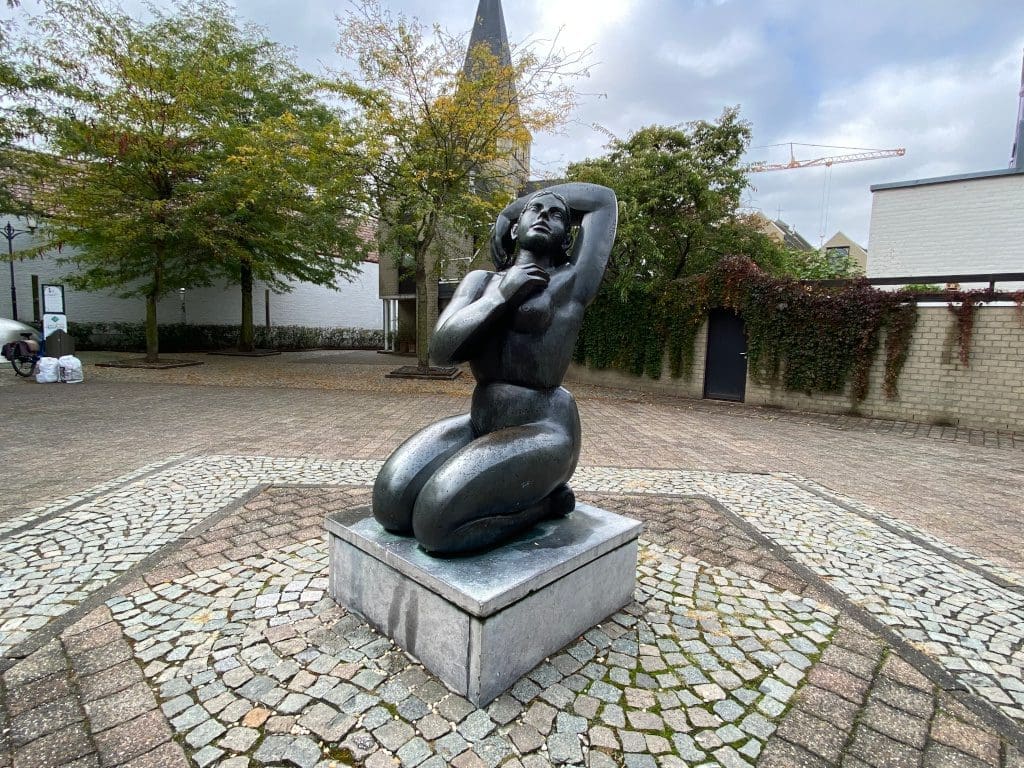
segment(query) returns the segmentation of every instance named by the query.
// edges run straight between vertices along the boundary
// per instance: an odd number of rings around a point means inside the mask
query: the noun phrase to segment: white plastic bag
[[[60,374],[60,380],[66,383],[79,383],[84,380],[83,367],[80,359],[72,355],[65,355],[58,358]]]
[[[36,379],[37,383],[55,383],[59,381],[60,372],[59,371],[59,363],[57,358],[49,357],[43,357],[38,360],[36,367]]]

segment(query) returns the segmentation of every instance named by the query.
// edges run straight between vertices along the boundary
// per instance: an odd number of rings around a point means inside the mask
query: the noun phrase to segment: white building
[[[278,326],[291,325],[325,328],[380,329],[381,313],[377,290],[379,279],[376,255],[359,265],[358,272],[351,281],[340,278],[335,282],[339,290],[307,283],[294,282],[288,293],[272,293],[262,281],[255,280],[253,292],[253,324]],[[27,233],[13,239],[15,284],[19,321],[28,322],[41,320],[40,287],[46,284],[65,285],[65,307],[69,322],[145,322],[145,302],[143,297],[120,298],[115,291],[80,291],[71,288],[67,279],[76,271],[73,264],[59,262],[70,254],[45,254],[37,258],[19,259],[16,253],[33,247],[33,238]],[[164,297],[158,304],[158,323],[164,324],[185,322],[200,325],[239,325],[241,317],[241,294],[239,286],[225,284],[176,292]],[[8,267],[0,271],[0,317],[12,317],[10,271]],[[0,228],[9,221],[17,229],[25,229],[25,222],[13,217],[0,217]]]
[[[986,273],[1024,273],[1024,168],[1008,168],[990,171],[875,185],[870,188],[873,194],[867,267],[868,278],[916,276],[924,277]],[[999,284],[999,289],[1011,289],[1013,284]]]

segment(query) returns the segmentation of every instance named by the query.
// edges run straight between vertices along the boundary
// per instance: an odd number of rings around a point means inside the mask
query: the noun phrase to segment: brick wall
[[[919,317],[907,360],[898,383],[899,397],[888,401],[882,390],[884,371],[884,345],[880,347],[872,369],[869,395],[855,410],[865,416],[999,430],[1024,431],[1024,329],[1019,322],[1015,307],[978,307],[975,321],[971,356],[967,368],[960,363],[954,316],[944,307],[919,307]],[[573,365],[566,383],[579,382],[665,393],[686,397],[702,397],[707,336],[705,326],[697,340],[693,376],[688,380],[666,377],[656,381],[615,371],[594,371]],[[746,394],[747,403],[826,413],[847,413],[854,409],[848,395],[807,395],[791,392],[783,388],[757,385],[748,378]]]

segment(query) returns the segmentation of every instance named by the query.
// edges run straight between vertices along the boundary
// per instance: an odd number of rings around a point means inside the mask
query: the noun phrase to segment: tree
[[[536,45],[519,47],[501,57],[482,44],[467,52],[464,40],[435,26],[429,33],[419,21],[387,12],[374,0],[357,3],[341,21],[340,51],[354,62],[353,70],[339,79],[341,90],[359,101],[368,132],[369,185],[381,223],[381,251],[400,263],[404,259],[411,261],[417,292],[416,348],[420,367],[428,366],[428,343],[437,300],[427,289],[428,281],[438,279],[450,255],[452,238],[465,237],[484,242],[483,233],[516,192],[510,155],[527,143],[534,132],[554,129],[566,120],[576,101],[567,79],[585,73],[585,52],[567,54],[554,47],[540,52]]]
[[[783,269],[784,274],[804,280],[819,279],[838,279],[859,277],[863,276],[863,270],[854,258],[847,253],[831,252],[823,249],[811,251],[793,251],[788,253]]]
[[[616,244],[609,266],[605,290],[623,293],[635,288],[657,290],[668,282],[705,271],[724,256],[740,253],[749,256],[773,271],[782,266],[784,249],[754,228],[738,213],[742,191],[749,185],[740,162],[750,138],[750,125],[740,118],[738,108],[726,108],[716,122],[697,120],[681,126],[649,126],[638,130],[625,139],[612,139],[607,155],[571,165],[567,174],[571,180],[596,182],[617,190],[621,212]]]
[[[283,289],[287,277],[329,283],[358,259],[355,235],[359,165],[347,127],[315,98],[319,83],[296,67],[285,52],[255,27],[240,28],[226,6],[215,0],[181,3],[145,24],[103,4],[102,0],[52,0],[31,44],[30,82],[45,105],[47,152],[39,155],[40,172],[49,180],[39,193],[49,216],[48,228],[53,240],[75,248],[72,258],[80,270],[72,282],[87,289],[111,288],[146,300],[147,361],[158,358],[157,300],[176,289],[206,285],[227,274],[243,283],[243,346],[251,346],[251,279],[256,275]]]
[[[352,120],[343,120],[315,97],[319,84],[282,57],[278,48],[263,41],[251,51],[260,55],[250,62],[233,52],[234,74],[246,73],[249,81],[227,119],[220,137],[223,158],[209,169],[195,208],[211,250],[216,252],[221,271],[242,290],[242,318],[238,348],[242,351],[253,351],[252,289],[254,279],[261,279],[278,292],[291,291],[290,279],[332,286],[338,278],[352,275],[367,246],[356,227],[366,215],[363,180],[365,164],[359,149],[362,134]]]
[[[18,111],[13,105],[20,98],[25,86],[17,60],[13,53],[13,40],[16,30],[15,19],[0,20],[0,211],[7,213],[22,213],[23,209],[14,190],[14,182],[18,176],[18,161],[21,155],[16,146],[16,141],[22,134],[18,119]],[[16,0],[6,0],[7,7],[14,10],[19,4]]]
[[[365,215],[360,174],[362,163],[353,146],[359,136],[322,109],[319,120],[315,110],[310,114],[291,112],[268,118],[242,132],[242,141],[232,147],[229,161],[215,168],[209,176],[209,206],[206,212],[209,230],[214,233],[222,267],[228,278],[242,286],[242,320],[238,346],[241,351],[253,350],[252,288],[254,279],[260,279],[281,293],[292,289],[286,279],[329,285],[353,273],[367,246],[357,231],[357,224]]]

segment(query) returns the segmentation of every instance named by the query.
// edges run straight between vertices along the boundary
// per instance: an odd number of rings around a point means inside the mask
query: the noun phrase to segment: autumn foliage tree
[[[258,28],[239,26],[227,6],[215,0],[183,2],[143,23],[98,0],[50,0],[27,41],[24,60],[33,103],[42,109],[44,152],[38,153],[39,203],[46,210],[51,241],[62,243],[78,270],[72,282],[86,289],[108,289],[146,299],[147,360],[158,358],[157,301],[172,290],[209,284],[226,276],[241,283],[243,291],[242,347],[252,347],[251,286],[254,275],[283,290],[289,277],[329,284],[360,257],[355,231],[362,166],[353,146],[358,136],[316,97],[320,86]]]
[[[395,260],[408,259],[415,276],[417,299],[416,346],[420,367],[428,366],[427,345],[437,301],[427,289],[428,280],[437,280],[451,255],[450,238],[480,236],[516,192],[508,157],[536,132],[554,130],[566,121],[577,101],[570,79],[584,73],[586,52],[566,54],[553,44],[543,51],[537,44],[513,47],[508,56],[497,55],[484,43],[467,52],[465,38],[450,34],[437,26],[428,29],[416,19],[390,13],[373,0],[358,3],[340,20],[341,34],[339,49],[353,65],[339,80],[341,90],[358,101],[366,127],[370,190],[381,222],[381,251]]]

